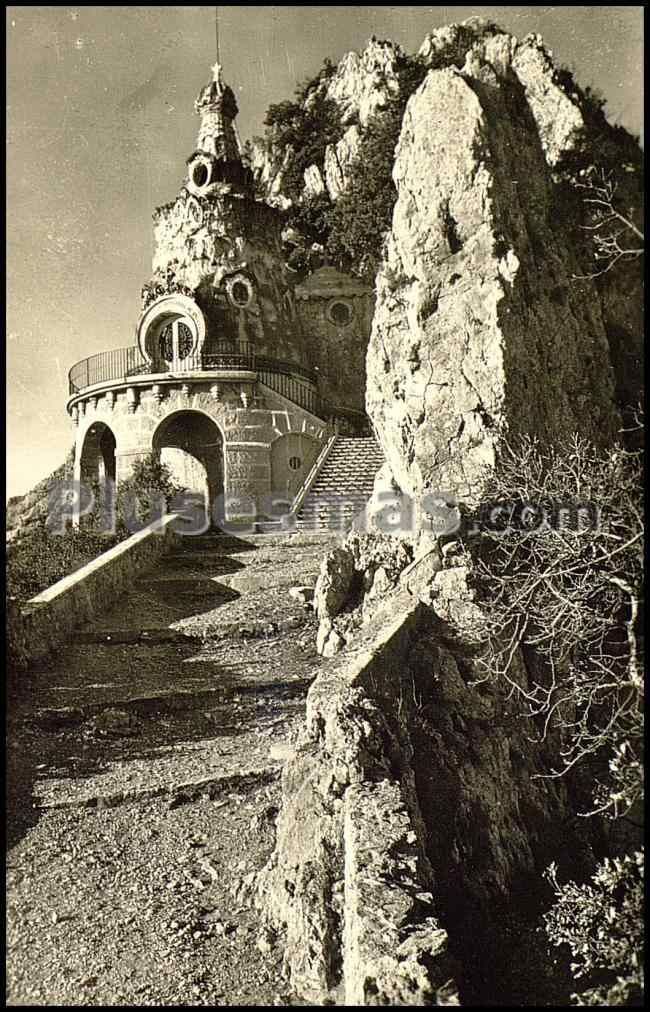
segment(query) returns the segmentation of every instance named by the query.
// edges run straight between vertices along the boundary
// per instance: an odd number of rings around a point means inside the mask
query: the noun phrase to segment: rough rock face
[[[488,22],[450,26],[430,34],[419,52],[430,72],[407,106],[393,172],[398,196],[381,271],[368,360],[367,406],[387,459],[375,483],[370,520],[324,561],[313,601],[320,621],[317,648],[328,659],[310,690],[306,726],[285,775],[275,854],[259,882],[259,902],[284,940],[287,966],[295,992],[321,1004],[565,1004],[568,993],[540,945],[536,928],[552,897],[544,894],[543,870],[553,861],[589,859],[590,840],[576,832],[564,782],[547,776],[558,744],[545,739],[503,685],[483,681],[478,655],[482,614],[473,589],[471,561],[436,523],[436,503],[474,499],[506,440],[527,432],[548,445],[578,432],[606,446],[620,427],[619,403],[633,401],[639,386],[640,280],[636,270],[586,280],[585,251],[566,219],[567,181],[594,135],[582,95],[567,85],[536,35],[519,42]],[[331,148],[319,176],[330,194],[345,181]],[[542,677],[531,657],[519,652],[512,660],[519,684]],[[418,522],[403,524],[410,508]]]
[[[290,285],[285,272],[281,247],[281,219],[275,209],[243,196],[224,195],[201,201],[184,189],[176,200],[159,208],[154,215],[154,236],[153,277],[144,290],[145,304],[170,290],[181,290],[195,297],[220,339],[232,339],[253,342],[260,353],[274,355],[292,360],[300,360],[301,337]],[[251,279],[253,293],[250,303],[241,309],[233,306],[228,294],[230,285],[240,277]]]
[[[431,867],[422,847],[421,825],[408,771],[401,782],[393,770],[398,747],[395,724],[370,685],[378,680],[396,704],[399,687],[388,676],[415,631],[417,602],[405,619],[383,618],[371,653],[360,648],[351,658],[335,662],[327,676],[316,680],[308,698],[307,724],[295,756],[286,766],[283,775],[283,807],[278,826],[276,851],[257,883],[259,901],[272,926],[283,936],[286,968],[295,993],[309,1000],[349,1005],[457,1004],[446,932],[440,926],[433,900]]]
[[[335,145],[329,145],[325,153],[324,175],[326,187],[331,199],[336,200],[346,185],[350,166],[358,154],[362,130],[373,116],[386,107],[389,102],[399,94],[400,86],[397,70],[397,64],[402,50],[391,42],[377,40],[373,38],[361,52],[351,51],[342,58],[333,77],[328,81],[326,93],[328,98],[336,102],[341,111],[342,124],[348,128],[342,139]]]
[[[346,183],[349,166],[358,154],[361,135],[360,131],[377,112],[386,107],[390,100],[398,94],[400,88],[397,67],[402,51],[399,45],[372,38],[361,52],[351,51],[342,58],[333,75],[325,79],[307,99],[307,104],[319,95],[336,103],[340,110],[345,134],[338,143],[327,146],[323,165],[306,167],[303,196],[309,197],[322,193],[326,189],[331,199],[336,200]],[[277,207],[288,208],[292,202],[284,192],[284,179],[293,160],[293,151],[289,146],[278,160],[278,154],[257,140],[252,143],[252,168],[259,188],[264,192],[267,202]]]
[[[539,897],[543,869],[573,843],[563,783],[537,776],[547,768],[546,747],[504,687],[480,683],[474,642],[478,615],[465,560],[452,557],[443,569],[424,558],[425,575],[418,582],[413,564],[403,568],[401,582],[384,596],[372,619],[342,654],[321,670],[308,695],[307,722],[295,755],[285,768],[276,850],[258,883],[259,902],[284,941],[287,969],[296,993],[310,999],[349,1005],[456,1004],[455,987],[460,989],[460,1004],[516,1004],[522,981],[545,972],[544,954],[536,948],[531,911]],[[351,543],[339,549],[355,560],[360,548]],[[547,983],[539,982],[539,994],[548,999]],[[514,661],[524,677],[524,659]]]
[[[370,118],[380,109],[385,106],[391,95],[396,95],[399,91],[399,82],[397,72],[397,61],[401,51],[399,46],[387,41],[379,41],[373,37],[361,53],[351,51],[342,58],[335,73],[327,83],[327,97],[335,101],[341,110],[344,125],[358,123],[364,127]]]
[[[554,83],[551,62],[536,36],[519,43],[508,34],[485,34],[482,27],[478,38],[450,29],[430,36],[423,50],[434,67],[451,48],[462,68],[433,69],[407,105],[393,173],[398,195],[384,262],[377,281],[377,303],[368,357],[367,406],[396,479],[403,490],[415,495],[427,486],[450,490],[465,497],[479,491],[481,469],[494,466],[501,441],[527,431],[547,443],[577,431],[600,442],[612,439],[620,421],[614,405],[614,378],[605,323],[594,281],[574,279],[583,272],[558,204],[552,169],[578,138],[583,121],[578,106]]]
[[[294,158],[294,152],[291,146],[286,147],[280,166],[275,166],[275,160],[260,140],[256,139],[251,144],[251,166],[258,189],[264,194],[265,201],[276,208],[285,209],[291,206],[291,201],[283,192],[283,183],[287,172]]]
[[[345,546],[335,548],[323,559],[314,594],[314,606],[319,622],[317,641],[317,653],[327,657],[333,656],[345,646],[346,642],[362,624],[369,622],[376,602],[395,586],[401,572],[413,560],[413,546],[407,542],[390,536],[374,535],[370,536],[354,533],[346,539]]]
[[[553,166],[572,148],[579,142],[581,132],[585,126],[578,95],[569,95],[557,81],[553,61],[540,36],[535,34],[528,35],[521,44],[515,37],[503,32],[495,23],[476,18],[463,23],[443,27],[427,35],[419,51],[419,55],[427,66],[433,69],[452,66],[463,72],[479,69],[482,61],[488,61],[497,72],[506,75],[511,70],[525,90],[526,99],[536,123],[547,163]]]
[[[349,175],[349,170],[359,151],[361,136],[358,126],[354,124],[348,128],[341,140],[335,145],[328,145],[325,155],[324,170],[327,190],[332,201],[336,201],[345,188]]]
[[[50,495],[54,495],[54,501],[57,501],[57,484],[72,478],[73,456],[71,451],[62,465],[37,484],[25,495],[12,497],[7,501],[6,518],[7,542],[12,541],[32,525],[45,522],[48,515]]]

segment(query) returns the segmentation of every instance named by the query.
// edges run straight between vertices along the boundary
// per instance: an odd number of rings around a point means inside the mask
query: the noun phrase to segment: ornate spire
[[[222,66],[218,60],[212,68],[212,80],[202,88],[195,102],[195,111],[201,118],[196,150],[188,160],[187,189],[196,197],[209,197],[224,193],[236,193],[249,197],[253,195],[253,180],[251,170],[243,165],[239,140],[234,123],[238,110],[233,90],[224,82]]]
[[[200,92],[195,102],[195,111],[202,117],[196,149],[226,161],[238,161],[242,158],[237,136],[233,123],[239,111],[233,91],[223,80],[223,72],[221,64],[217,62],[212,69],[212,79]]]

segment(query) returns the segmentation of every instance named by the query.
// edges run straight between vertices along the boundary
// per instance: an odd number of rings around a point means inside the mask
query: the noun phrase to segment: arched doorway
[[[302,433],[289,433],[275,440],[271,447],[272,495],[292,501],[295,497],[306,478],[321,448],[318,441],[309,436]]]
[[[153,436],[152,449],[170,470],[175,482],[189,493],[202,498],[208,516],[214,516],[214,506],[218,498],[223,495],[223,438],[217,424],[201,411],[183,410],[167,417],[160,423]]]
[[[115,493],[116,471],[116,439],[111,429],[104,422],[95,422],[90,426],[83,440],[80,457],[80,477],[82,485],[91,492],[95,500],[93,514],[97,515],[101,512],[108,512],[112,507]]]

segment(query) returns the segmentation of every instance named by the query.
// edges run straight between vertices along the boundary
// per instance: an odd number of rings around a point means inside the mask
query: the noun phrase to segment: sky
[[[198,124],[192,105],[216,58],[214,8],[195,6],[11,6],[7,8],[7,496],[22,494],[61,463],[75,436],[65,409],[68,370],[76,361],[100,351],[132,344],[140,309],[140,289],[151,273],[152,211],[178,194],[187,156],[194,150]],[[643,7],[624,6],[263,6],[220,6],[219,11],[221,60],[240,107],[238,126],[242,139],[260,133],[267,105],[291,97],[297,82],[317,72],[326,56],[337,62],[349,49],[360,49],[373,34],[400,43],[409,53],[417,50],[428,30],[477,15],[491,18],[520,38],[532,31],[540,33],[558,61],[574,70],[580,84],[595,86],[608,98],[608,116],[639,135],[642,128]]]

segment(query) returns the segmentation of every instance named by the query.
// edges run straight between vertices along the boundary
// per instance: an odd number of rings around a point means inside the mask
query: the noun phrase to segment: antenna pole
[[[219,10],[218,6],[215,6],[215,26],[216,48],[217,63],[220,63],[220,49],[219,26]]]

